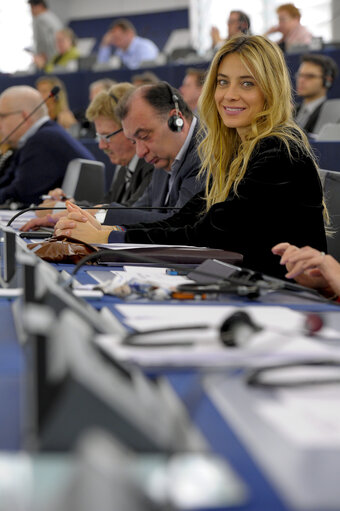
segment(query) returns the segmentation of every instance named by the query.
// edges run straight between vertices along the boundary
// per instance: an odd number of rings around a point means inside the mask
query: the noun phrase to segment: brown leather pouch
[[[28,244],[28,248],[45,261],[56,263],[69,263],[76,264],[84,257],[90,254],[98,251],[98,249],[88,244],[73,238],[69,238],[65,236],[60,236],[56,237],[52,237],[45,241],[44,242]]]

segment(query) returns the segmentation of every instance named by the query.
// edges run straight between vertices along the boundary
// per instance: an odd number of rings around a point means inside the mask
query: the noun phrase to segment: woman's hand
[[[106,228],[103,229],[101,225],[91,214],[66,200],[66,204],[68,212],[67,216],[59,220],[55,228],[55,234],[58,236],[63,235],[77,239],[87,243],[107,243],[110,230]]]
[[[280,243],[272,248],[273,253],[281,256],[280,264],[285,265],[288,271],[286,278],[294,279],[300,284],[312,288],[317,289],[324,293],[329,294],[330,291],[335,294],[340,294],[340,264],[331,256],[307,246],[302,248],[297,247],[288,243]]]

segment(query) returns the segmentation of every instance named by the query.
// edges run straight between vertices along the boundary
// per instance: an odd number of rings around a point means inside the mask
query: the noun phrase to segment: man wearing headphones
[[[336,63],[331,57],[315,54],[307,54],[302,56],[301,60],[301,64],[296,75],[296,88],[298,96],[303,97],[303,102],[297,107],[296,112],[295,119],[298,125],[308,133],[312,133],[322,110],[327,99],[327,91],[332,87],[334,80],[338,73],[338,68]]]
[[[134,90],[129,91],[120,102],[116,110],[116,114],[122,123],[125,136],[130,140],[134,142],[137,156],[155,167],[155,171],[150,182],[143,195],[134,203],[134,207],[157,207],[182,208],[194,195],[203,190],[205,180],[197,180],[197,175],[200,169],[200,162],[197,152],[197,141],[198,121],[181,97],[178,91],[174,89],[166,82],[160,82],[156,84],[142,86]],[[155,210],[147,211],[142,210],[108,211],[105,221],[106,225],[157,221],[172,216],[176,210]]]

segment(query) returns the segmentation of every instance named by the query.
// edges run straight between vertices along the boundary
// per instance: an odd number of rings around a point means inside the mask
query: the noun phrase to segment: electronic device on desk
[[[55,267],[35,256],[34,252],[30,251],[26,248],[26,250],[21,251],[17,256],[21,266],[21,271],[18,279],[19,283],[23,289],[23,295],[21,301],[21,308],[28,304],[39,304],[49,306],[58,315],[63,310],[68,308],[75,311],[79,316],[89,321],[94,329],[98,333],[123,333],[121,326],[112,314],[100,313],[81,297],[75,295],[67,284],[69,279],[65,281],[62,272],[60,273]],[[18,322],[22,322],[20,314],[16,316]]]
[[[25,238],[33,240],[36,239],[45,239],[49,238],[53,235],[53,231],[51,228],[50,230],[32,231],[28,231],[19,233],[19,237],[21,238]]]
[[[198,289],[202,292],[209,292],[209,287],[216,292],[227,293],[231,293],[252,298],[256,298],[271,292],[288,293],[292,298],[293,296],[313,301],[324,302],[330,302],[316,291],[287,280],[282,280],[253,270],[236,266],[232,264],[214,259],[209,259],[205,261],[194,270],[188,273],[188,278],[197,282],[197,285],[185,284],[179,287],[183,290],[193,290]]]
[[[71,450],[82,432],[97,425],[113,432],[119,441],[138,452],[171,452],[179,450],[205,449],[205,445],[200,436],[193,428],[182,407],[164,382],[150,381],[138,369],[126,367],[107,355],[93,340],[96,333],[115,333],[119,341],[121,332],[101,314],[84,301],[74,296],[70,290],[63,287],[54,274],[56,270],[28,253],[22,259],[25,286],[22,303],[22,315],[24,328],[27,334],[24,346],[29,372],[27,379],[28,402],[26,436],[27,447],[45,450]]]
[[[62,189],[66,196],[72,197],[77,201],[81,201],[85,200],[95,204],[97,204],[103,201],[105,190],[105,166],[102,162],[76,158],[69,163],[66,171],[62,185]]]
[[[327,364],[307,364],[300,360],[290,366],[281,365],[264,367],[222,376],[212,375],[205,378],[204,386],[209,397],[227,423],[230,429],[234,431],[246,449],[252,463],[256,463],[275,487],[285,502],[284,509],[309,510],[338,510],[340,499],[340,489],[338,475],[340,468],[339,419],[336,410],[340,395],[339,376],[339,367],[332,366],[332,360]],[[258,381],[256,385],[253,377],[256,373]],[[228,437],[224,441],[228,446]]]
[[[19,274],[21,265],[16,256],[18,246],[20,246],[22,250],[25,250],[26,245],[23,240],[18,239],[15,231],[10,227],[2,227],[0,230],[0,237],[2,241],[0,243],[0,285],[4,288],[15,288],[19,287]]]

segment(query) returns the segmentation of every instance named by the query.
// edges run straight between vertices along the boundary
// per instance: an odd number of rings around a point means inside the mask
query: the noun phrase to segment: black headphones
[[[326,89],[330,89],[331,88],[333,84],[332,75],[333,73],[329,66],[328,67],[324,69],[323,80],[323,85]]]
[[[180,111],[178,103],[179,99],[177,94],[167,82],[163,82],[164,84],[167,88],[169,92],[171,97],[171,101],[170,104],[173,104],[176,110],[176,113],[169,117],[168,121],[168,125],[171,131],[176,132],[181,132],[183,128],[184,124],[184,122],[182,118],[179,114]]]
[[[337,69],[336,68],[332,63],[331,59],[326,56],[321,56],[322,61],[318,64],[321,68],[322,66],[323,78],[323,85],[326,89],[330,89],[332,86],[337,73]]]

